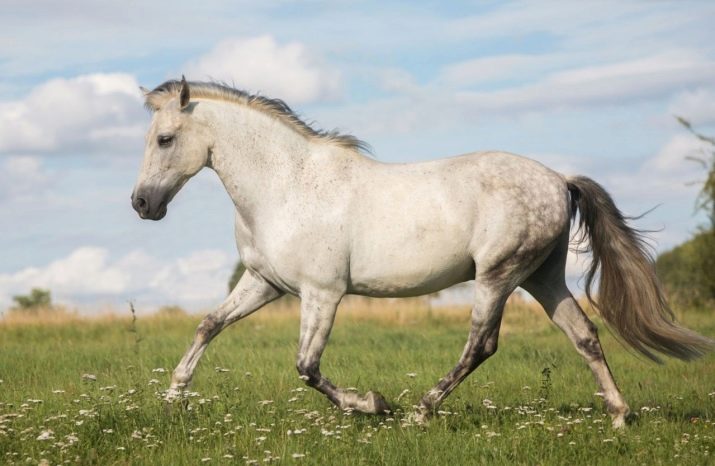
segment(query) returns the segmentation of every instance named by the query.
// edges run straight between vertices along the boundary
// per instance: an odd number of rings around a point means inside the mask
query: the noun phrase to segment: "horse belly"
[[[441,244],[437,247],[428,241],[416,241],[409,245],[377,241],[371,248],[352,254],[350,265],[350,280],[348,284],[348,293],[379,297],[408,297],[432,293],[461,282],[474,278],[474,263],[466,248],[455,244]]]

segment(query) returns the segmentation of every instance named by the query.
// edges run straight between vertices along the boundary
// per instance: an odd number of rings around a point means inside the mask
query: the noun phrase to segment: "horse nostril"
[[[145,198],[141,197],[135,197],[133,200],[132,204],[135,210],[140,214],[146,214],[149,208],[149,207],[148,203]]]

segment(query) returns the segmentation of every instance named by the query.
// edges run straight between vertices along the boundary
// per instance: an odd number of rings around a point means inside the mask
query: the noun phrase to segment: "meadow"
[[[596,318],[607,358],[633,413],[626,430],[612,430],[587,367],[564,337],[535,306],[515,299],[507,307],[497,354],[487,361],[446,400],[439,415],[425,427],[410,425],[407,416],[425,391],[454,365],[464,345],[468,329],[469,307],[430,309],[421,300],[353,300],[341,309],[322,363],[322,372],[340,386],[379,390],[394,406],[394,412],[384,417],[341,412],[299,380],[294,365],[298,331],[297,312],[293,302],[278,303],[228,328],[210,345],[195,375],[186,407],[165,405],[160,397],[169,384],[170,372],[188,345],[201,317],[170,310],[133,320],[129,312],[86,319],[66,312],[48,311],[37,316],[7,314],[0,321],[0,464],[333,464],[337,465],[602,464],[715,464],[715,356],[687,364],[672,360],[659,367],[623,349]],[[715,337],[715,315],[703,309],[678,314],[685,325]]]

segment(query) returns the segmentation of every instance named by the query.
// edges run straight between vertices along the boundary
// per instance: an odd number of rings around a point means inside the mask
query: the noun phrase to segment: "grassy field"
[[[323,373],[341,386],[380,390],[395,406],[394,415],[382,417],[343,413],[299,380],[293,364],[298,330],[296,311],[275,309],[265,310],[227,329],[208,349],[196,373],[188,409],[167,409],[160,396],[169,383],[170,372],[189,343],[200,317],[177,314],[152,317],[79,319],[62,314],[40,325],[36,319],[7,317],[0,321],[0,464],[256,464],[260,463],[362,465],[485,464],[636,464],[715,464],[715,356],[690,364],[671,361],[660,367],[625,352],[604,329],[600,334],[614,374],[635,415],[629,428],[614,432],[595,390],[591,374],[564,336],[538,311],[523,304],[512,304],[507,310],[498,352],[462,384],[442,407],[443,413],[424,428],[405,424],[406,416],[423,393],[456,363],[468,331],[468,308],[429,311],[416,301],[377,301],[368,307],[363,302],[347,306],[340,314],[322,364]],[[684,322],[709,336],[715,336],[715,315],[702,310],[681,316]]]

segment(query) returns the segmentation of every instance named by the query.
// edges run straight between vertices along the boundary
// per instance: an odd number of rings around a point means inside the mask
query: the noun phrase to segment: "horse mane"
[[[369,144],[351,135],[341,133],[336,130],[327,131],[313,128],[310,124],[304,122],[282,99],[273,99],[257,94],[251,94],[223,83],[213,82],[189,82],[190,93],[192,98],[212,99],[240,104],[259,111],[280,121],[308,139],[316,139],[335,144],[341,147],[369,154],[371,150]],[[170,80],[163,83],[145,95],[145,106],[152,112],[159,110],[166,102],[179,95],[181,88],[181,82],[177,80]]]

